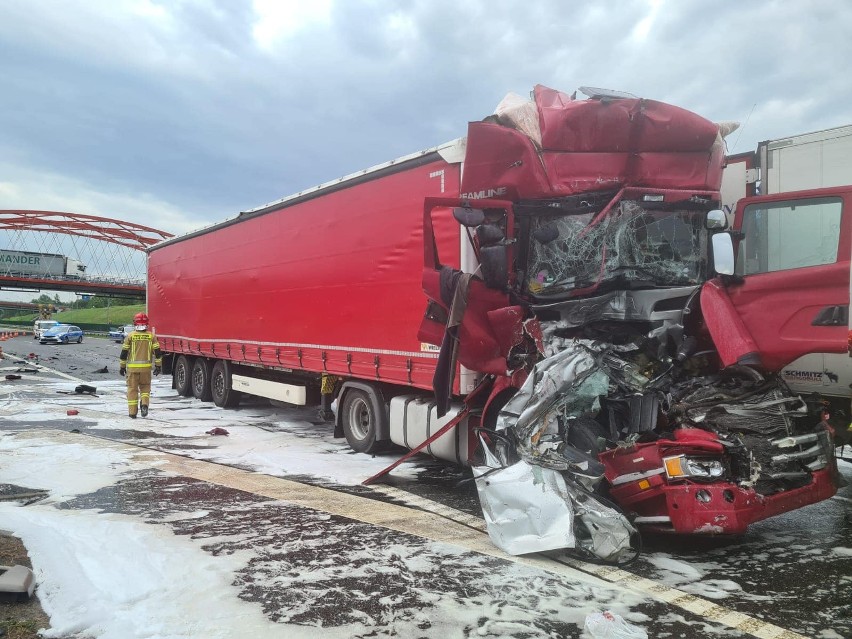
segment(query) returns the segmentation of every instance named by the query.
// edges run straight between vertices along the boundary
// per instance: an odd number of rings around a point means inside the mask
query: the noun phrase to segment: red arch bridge
[[[145,297],[146,248],[172,236],[172,234],[130,222],[76,213],[30,210],[0,210],[0,289],[71,292],[75,293],[116,297]]]

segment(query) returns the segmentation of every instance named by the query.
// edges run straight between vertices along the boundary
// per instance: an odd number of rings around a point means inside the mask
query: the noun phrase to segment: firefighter
[[[137,418],[137,408],[143,417],[147,416],[149,407],[153,360],[153,375],[157,376],[161,373],[162,356],[156,337],[153,330],[148,330],[149,318],[145,313],[138,313],[133,317],[134,330],[125,337],[120,356],[120,375],[126,376],[128,411],[131,418]]]

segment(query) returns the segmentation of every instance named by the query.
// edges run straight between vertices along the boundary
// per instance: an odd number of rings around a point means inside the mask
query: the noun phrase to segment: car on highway
[[[117,328],[108,332],[109,338],[119,343],[124,341],[125,337],[130,333],[134,331],[134,325],[124,325],[123,327]]]
[[[34,339],[40,339],[45,331],[51,328],[58,326],[60,322],[53,320],[35,320],[33,328],[33,335]]]
[[[46,344],[50,343],[57,344],[65,344],[73,342],[80,343],[83,341],[84,331],[78,327],[72,325],[60,324],[43,332],[39,340],[41,344]]]

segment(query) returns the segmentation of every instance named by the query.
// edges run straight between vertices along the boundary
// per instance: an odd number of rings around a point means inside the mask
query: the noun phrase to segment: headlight
[[[724,476],[725,469],[721,461],[717,459],[699,458],[681,455],[677,456],[664,458],[663,461],[666,473],[669,478],[695,478],[712,479]]]

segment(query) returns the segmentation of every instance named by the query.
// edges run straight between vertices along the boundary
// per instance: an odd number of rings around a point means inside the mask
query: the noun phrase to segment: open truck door
[[[739,363],[755,365],[769,371],[778,371],[805,356],[845,353],[848,347],[850,279],[850,254],[852,239],[852,187],[841,187],[742,199],[737,206],[732,233],[737,249],[735,274],[709,281],[702,292],[702,312],[725,366]],[[823,376],[822,364],[816,374]]]
[[[484,200],[464,201],[442,198],[427,198],[424,207],[424,262],[423,289],[429,300],[418,336],[421,341],[441,347],[434,383],[434,388],[440,410],[449,403],[449,398],[455,391],[455,375],[457,364],[480,373],[504,376],[521,363],[527,352],[536,350],[535,338],[528,333],[523,307],[511,304],[508,292],[512,276],[512,261],[513,211],[511,202],[499,200]],[[462,225],[462,242],[468,242],[476,258],[472,261],[473,273],[442,264],[438,249],[440,228],[448,224]]]

